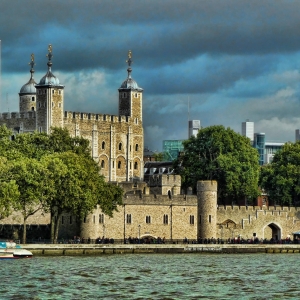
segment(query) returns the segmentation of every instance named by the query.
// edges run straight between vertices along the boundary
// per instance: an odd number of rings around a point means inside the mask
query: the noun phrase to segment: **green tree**
[[[20,211],[23,217],[23,232],[22,243],[26,243],[26,226],[28,218],[44,208],[46,199],[48,194],[49,182],[49,173],[47,169],[37,160],[32,158],[23,157],[15,161],[11,161],[10,171],[10,175],[15,181],[17,183],[19,195],[15,202],[13,203],[14,209]]]
[[[174,162],[174,168],[176,173],[182,175],[182,184],[183,188],[191,187],[196,191],[196,185],[198,180],[216,180],[218,183],[218,199],[219,203],[224,203],[230,201],[236,201],[242,199],[254,199],[259,195],[258,184],[259,174],[258,151],[251,146],[249,139],[235,132],[231,129],[219,125],[205,128],[199,130],[197,137],[192,136],[190,139],[183,142],[184,148],[184,154]]]
[[[100,170],[96,162],[89,156],[82,154],[77,154],[69,151],[67,152],[57,153],[46,156],[42,159],[51,174],[50,179],[54,186],[51,195],[47,200],[49,209],[51,213],[51,238],[53,242],[57,240],[61,218],[62,214],[67,212],[73,214],[81,220],[99,204],[105,214],[112,215],[117,206],[122,204],[122,192],[119,187],[110,185],[104,182],[104,177],[99,174]]]
[[[10,168],[10,162],[8,162],[6,158],[2,157],[0,157],[0,220],[5,218],[12,214],[13,210],[17,207],[17,199],[18,201],[20,195],[16,181],[12,179],[12,177],[9,172]]]
[[[273,160],[269,165],[263,166],[261,170],[260,183],[261,187],[266,191],[270,200],[279,205],[294,205],[300,202],[300,142],[295,143],[286,143],[282,148],[282,149],[275,153]]]

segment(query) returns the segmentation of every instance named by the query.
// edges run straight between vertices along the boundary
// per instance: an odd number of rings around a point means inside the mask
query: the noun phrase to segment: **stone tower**
[[[48,56],[48,71],[46,74],[35,87],[36,87],[36,110],[37,112],[36,125],[38,132],[43,132],[50,133],[50,127],[63,127],[64,110],[64,86],[60,84],[58,78],[54,76],[51,70],[52,62],[51,60],[53,56],[52,53],[52,46],[49,44],[47,58]]]
[[[129,116],[133,118],[135,122],[142,122],[142,97],[143,89],[139,87],[137,83],[131,76],[132,68],[131,69],[132,59],[132,53],[129,49],[128,56],[128,60],[126,61],[128,64],[128,70],[127,68],[128,75],[126,80],[124,81],[119,89],[119,115]]]
[[[31,67],[30,71],[31,75],[30,79],[25,85],[24,84],[20,90],[19,97],[19,111],[20,113],[24,113],[30,111],[36,111],[36,89],[35,87],[36,83],[33,77],[34,71],[33,66],[34,68],[35,63],[34,62],[34,54],[31,54],[31,61],[29,64]]]
[[[197,184],[198,211],[198,220],[199,227],[198,234],[198,238],[216,238],[217,210],[217,181],[198,181]]]
[[[142,103],[143,89],[139,87],[137,83],[131,76],[132,68],[131,69],[132,59],[132,53],[129,49],[128,56],[128,60],[126,61],[128,65],[127,71],[128,75],[126,79],[118,90],[119,92],[119,116],[125,116],[127,120],[130,120],[130,125],[127,129],[126,148],[127,164],[126,168],[127,172],[126,176],[128,181],[129,180],[142,177],[144,165],[143,164],[144,136],[143,132],[142,115]]]

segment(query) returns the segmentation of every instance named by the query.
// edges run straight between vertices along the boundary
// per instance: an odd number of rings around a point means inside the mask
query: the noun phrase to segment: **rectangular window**
[[[99,223],[102,224],[104,223],[104,214],[99,214]]]
[[[131,224],[132,223],[131,214],[127,214],[126,217],[126,222],[127,224]]]
[[[93,215],[93,222],[95,225],[95,215]]]
[[[209,223],[211,223],[211,215],[209,215]]]
[[[167,225],[168,223],[168,215],[164,215],[163,218],[163,224]]]
[[[83,222],[86,223],[86,217],[84,217]]]
[[[151,216],[146,216],[146,223],[149,224],[151,223]]]
[[[190,224],[193,225],[194,225],[194,215],[190,215]]]

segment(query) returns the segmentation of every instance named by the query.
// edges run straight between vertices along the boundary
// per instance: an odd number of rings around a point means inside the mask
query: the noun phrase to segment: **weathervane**
[[[132,63],[133,62],[131,58],[132,58],[132,52],[130,49],[128,52],[128,60],[126,60],[126,62],[128,65],[130,67]]]
[[[53,56],[52,53],[52,46],[53,45],[49,44],[48,49],[48,55],[47,53],[46,58],[47,56],[50,62]]]
[[[29,66],[30,64],[32,71],[34,66],[35,65],[34,60],[34,55],[32,52],[31,57],[31,63],[30,61]]]

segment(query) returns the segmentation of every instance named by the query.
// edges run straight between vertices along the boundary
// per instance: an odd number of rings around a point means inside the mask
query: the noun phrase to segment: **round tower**
[[[217,228],[216,229],[217,221],[217,181],[198,181],[197,184],[198,211],[198,224],[199,222],[198,238],[206,239],[216,238]]]
[[[19,112],[21,113],[31,111],[36,111],[36,89],[35,87],[36,83],[33,77],[34,72],[33,68],[35,64],[34,59],[34,54],[31,54],[31,61],[29,64],[31,67],[30,71],[31,75],[31,76],[28,82],[24,85],[22,87],[20,90],[19,97]]]

